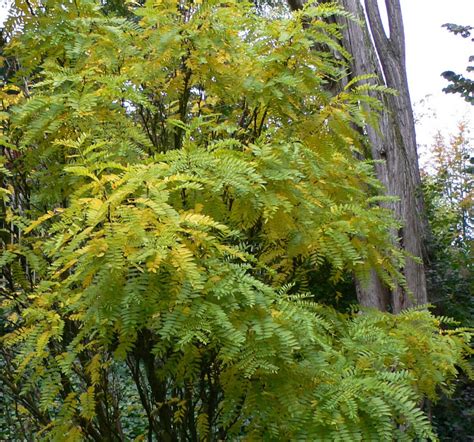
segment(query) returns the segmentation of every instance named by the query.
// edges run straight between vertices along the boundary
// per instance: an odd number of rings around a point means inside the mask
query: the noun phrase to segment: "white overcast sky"
[[[457,123],[463,119],[471,129],[471,147],[474,143],[472,136],[474,131],[474,106],[469,104],[457,95],[443,93],[442,89],[448,84],[440,75],[443,71],[449,70],[473,77],[473,73],[467,74],[466,69],[470,55],[474,55],[474,42],[451,33],[441,26],[445,23],[451,23],[474,26],[474,0],[401,0],[405,27],[408,77],[412,101],[414,105],[415,113],[419,120],[417,127],[417,135],[420,153],[426,152],[426,145],[430,145],[434,135],[439,130],[446,136],[456,131]],[[423,104],[419,104],[421,100],[425,100]]]
[[[435,133],[440,130],[446,135],[456,131],[457,123],[461,120],[466,121],[474,132],[474,106],[468,104],[456,95],[445,95],[442,90],[448,83],[439,75],[444,71],[449,70],[465,74],[465,69],[470,55],[474,55],[474,42],[452,34],[440,26],[445,23],[451,23],[474,26],[474,0],[410,0],[401,0],[406,34],[407,68],[412,101],[418,121],[417,128],[418,141],[423,152],[423,146],[430,145]],[[6,13],[5,0],[0,0],[0,24],[4,20]]]

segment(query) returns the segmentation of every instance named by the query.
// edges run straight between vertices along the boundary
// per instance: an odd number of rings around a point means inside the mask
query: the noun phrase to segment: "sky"
[[[474,106],[470,105],[457,95],[446,95],[441,91],[448,83],[441,77],[441,73],[447,70],[465,74],[469,56],[474,54],[474,41],[451,34],[441,25],[445,23],[451,23],[474,26],[474,0],[412,0],[401,0],[406,37],[407,69],[409,85],[417,123],[417,139],[422,156],[426,157],[435,134],[440,131],[447,137],[456,132],[457,124],[462,120],[466,121],[474,133]],[[4,20],[6,13],[5,0],[0,0],[0,24]],[[378,0],[382,7],[383,1]]]
[[[445,23],[474,26],[474,0],[451,0],[447,2],[443,0],[401,0],[405,30],[408,80],[417,123],[417,137],[420,153],[426,157],[435,134],[439,130],[447,137],[456,132],[458,122],[465,120],[471,129],[471,146],[474,146],[474,107],[455,94],[445,94],[441,91],[448,83],[440,74],[445,71],[449,70],[466,75],[466,68],[469,63],[469,56],[474,55],[474,42],[451,33],[441,26]],[[472,72],[470,78],[474,77]]]

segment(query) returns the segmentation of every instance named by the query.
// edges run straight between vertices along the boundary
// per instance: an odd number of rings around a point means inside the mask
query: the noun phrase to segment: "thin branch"
[[[385,32],[377,0],[365,0],[365,7],[368,18],[369,23],[371,32],[374,39],[375,45],[379,54],[388,51],[390,48],[390,42]]]
[[[385,0],[388,17],[390,33],[390,41],[392,48],[396,54],[403,66],[405,66],[405,38],[404,31],[403,20],[400,2],[399,0]]]

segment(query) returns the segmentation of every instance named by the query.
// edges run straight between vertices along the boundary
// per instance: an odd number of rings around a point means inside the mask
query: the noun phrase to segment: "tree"
[[[305,266],[331,268],[327,279],[337,280],[346,272],[354,272],[362,281],[374,269],[386,285],[402,284],[403,256],[387,234],[397,224],[378,203],[380,186],[369,162],[354,160],[364,138],[358,129],[379,105],[355,79],[337,95],[330,95],[324,85],[341,79],[343,62],[332,57],[329,50],[308,50],[316,45],[343,52],[335,40],[339,30],[322,18],[344,12],[335,6],[307,7],[305,23],[294,17],[269,20],[257,15],[247,3],[235,1],[201,3],[166,0],[129,6],[127,17],[113,15],[108,5],[92,0],[65,2],[49,0],[36,4],[18,2],[18,14],[6,55],[16,62],[15,74],[2,89],[1,139],[2,155],[2,255],[2,338],[0,374],[5,390],[2,400],[8,412],[1,424],[5,439],[38,437],[47,440],[234,440],[240,438],[381,440],[435,437],[419,403],[448,387],[465,360],[469,335],[465,330],[443,330],[447,322],[419,309],[396,316],[376,311],[341,313],[307,298]]]
[[[474,189],[472,147],[467,123],[459,123],[458,130],[448,141],[438,132],[431,148],[429,167],[422,171],[423,187],[432,234],[432,253],[430,270],[427,274],[428,286],[438,313],[451,316],[463,326],[472,327],[474,315],[474,274],[472,270],[473,256],[473,233],[472,218]],[[432,408],[433,420],[440,438],[444,440],[451,438],[466,440],[473,436],[470,423],[474,386],[468,378],[461,377],[456,383],[456,394],[451,397],[444,397]]]
[[[374,90],[371,95],[383,101],[385,107],[378,128],[369,125],[365,127],[371,158],[378,161],[376,166],[377,176],[386,188],[387,195],[394,196],[398,199],[386,204],[395,214],[396,218],[402,222],[402,227],[391,232],[395,242],[412,257],[426,257],[423,244],[427,239],[427,228],[422,199],[421,184],[416,146],[415,128],[406,74],[404,32],[401,8],[398,0],[386,0],[386,5],[389,19],[390,37],[385,32],[381,17],[377,0],[365,0],[365,12],[359,0],[341,0],[341,5],[351,14],[351,18],[341,17],[335,20],[343,26],[341,44],[352,56],[350,66],[350,78],[373,74],[375,79],[368,79],[367,84],[381,84],[397,91],[395,95],[381,94]],[[404,270],[406,281],[406,288],[399,286],[389,292],[373,271],[370,286],[358,285],[359,302],[363,305],[372,306],[382,310],[389,308],[396,313],[409,306],[427,304],[427,298],[425,274],[423,263],[415,259],[407,258]],[[291,9],[301,9],[306,1],[288,1]]]
[[[472,315],[474,311],[472,300],[474,282],[472,278],[473,208],[474,189],[472,148],[470,142],[466,123],[460,123],[457,134],[451,137],[448,143],[439,132],[436,136],[431,151],[430,167],[423,171],[423,185],[433,239],[433,253],[431,269],[429,273],[430,290],[433,294],[433,299],[441,313],[454,317],[467,326],[472,326]]]

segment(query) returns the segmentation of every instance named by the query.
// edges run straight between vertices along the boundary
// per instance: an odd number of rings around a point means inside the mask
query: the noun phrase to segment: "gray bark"
[[[385,186],[387,194],[398,197],[398,202],[386,204],[393,210],[396,217],[403,222],[403,227],[397,232],[392,232],[395,241],[411,255],[421,257],[425,255],[423,246],[427,230],[424,214],[416,144],[415,128],[406,73],[404,32],[402,16],[399,0],[385,0],[389,19],[390,38],[387,36],[383,26],[377,0],[364,0],[368,19],[368,24],[360,0],[339,0],[346,10],[354,15],[362,24],[344,19],[337,19],[344,25],[342,45],[352,54],[351,67],[351,78],[372,72],[377,75],[378,83],[397,90],[398,96],[382,95],[376,96],[384,102],[385,108],[381,116],[378,131],[370,126],[366,128],[372,158],[384,162],[376,165],[376,172],[379,179]],[[403,270],[408,290],[399,286],[390,292],[373,271],[368,284],[356,283],[359,303],[364,306],[385,310],[390,309],[396,313],[408,307],[427,303],[426,284],[424,266],[409,257]],[[288,1],[291,8],[298,9],[304,4],[305,0]]]
[[[412,255],[420,257],[426,255],[424,248],[427,232],[421,189],[421,182],[419,170],[415,127],[406,72],[405,49],[405,41],[402,14],[399,0],[385,0],[389,21],[390,38],[385,33],[376,0],[365,0],[367,15],[375,45],[387,86],[398,90],[398,96],[387,96],[387,111],[391,133],[390,140],[386,136],[385,169],[378,173],[390,194],[399,197],[399,202],[393,207],[397,217],[405,223],[399,234],[401,246]],[[406,263],[404,273],[408,288],[413,294],[413,299],[401,290],[395,290],[392,301],[393,311],[398,312],[402,309],[415,305],[427,304],[426,279],[423,265],[409,258]]]

